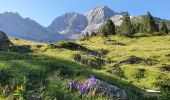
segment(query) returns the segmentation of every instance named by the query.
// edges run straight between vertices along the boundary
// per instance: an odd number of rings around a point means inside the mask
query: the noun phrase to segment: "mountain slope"
[[[87,32],[96,31],[102,26],[104,21],[109,18],[115,15],[117,13],[115,12],[106,6],[100,6],[98,7],[97,7],[91,10],[85,14],[88,20],[88,25],[84,31]]]
[[[48,28],[50,31],[55,33],[58,32],[58,33],[70,36],[72,34],[77,34],[81,33],[82,29],[83,31],[87,25],[87,20],[85,16],[74,12],[70,12],[72,13],[67,13],[63,15],[58,17],[52,22],[50,26],[48,26]]]
[[[42,26],[36,22],[28,18],[25,18],[25,19],[21,17],[18,13],[6,12],[2,14],[0,14],[0,30],[6,32],[4,33],[8,33],[6,34],[11,37],[24,39],[29,40],[44,42],[49,40],[47,39],[49,38],[51,37],[49,36],[53,34],[49,32],[48,29]],[[61,37],[60,35],[59,37]],[[57,38],[57,35],[56,36]]]
[[[83,33],[89,32],[90,33],[94,31],[94,32],[98,32],[103,25],[103,24],[106,19],[110,19],[118,26],[122,23],[123,17],[123,15],[127,12],[121,12],[119,13],[115,12],[111,9],[106,6],[100,6],[91,10],[85,14],[84,15],[77,13],[73,12],[67,13],[63,15],[56,18],[48,27],[44,27],[36,22],[28,18],[23,18],[17,13],[6,12],[1,14],[0,15],[0,31],[3,31],[8,34],[7,35],[11,37],[18,38],[35,41],[44,42],[54,42],[59,40],[68,39],[79,39]],[[132,20],[135,22],[140,22],[143,20],[143,16],[131,16]],[[170,25],[170,21],[158,18],[155,18],[156,22],[158,22],[161,20],[167,21],[166,22],[169,27]]]

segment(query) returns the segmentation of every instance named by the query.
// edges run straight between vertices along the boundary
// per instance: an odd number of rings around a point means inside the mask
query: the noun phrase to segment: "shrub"
[[[73,57],[74,60],[78,62],[81,61],[81,55],[79,54],[74,54]]]
[[[121,78],[125,78],[125,76],[124,72],[121,68],[117,68],[115,69],[114,69],[112,73],[120,77]]]
[[[159,87],[160,87],[161,93],[160,98],[159,96],[160,100],[170,100],[170,77],[168,75],[164,74],[160,74],[157,78],[158,81],[154,84]]]
[[[101,69],[102,67],[103,66],[104,66],[106,61],[100,58],[96,57],[92,58],[83,58],[81,59],[81,63],[91,67],[95,69]]]
[[[144,69],[137,69],[137,71],[135,73],[135,78],[144,78],[145,76],[145,74],[146,70]]]
[[[168,34],[168,28],[165,22],[164,21],[160,21],[159,26],[159,30],[160,34]]]
[[[32,69],[34,70],[31,70],[29,74],[25,77],[27,77],[26,88],[26,90],[34,90],[35,91],[42,87],[47,85],[47,80],[46,79],[47,75],[44,71],[36,69]]]
[[[1,69],[0,72],[0,86],[1,84],[4,88],[5,85],[10,85],[11,83],[13,78],[14,78],[12,70],[7,68],[8,69]]]
[[[97,52],[100,53],[101,55],[105,55],[108,54],[109,51],[105,49],[101,49]]]
[[[164,64],[160,67],[160,70],[165,71],[170,71],[170,65]]]

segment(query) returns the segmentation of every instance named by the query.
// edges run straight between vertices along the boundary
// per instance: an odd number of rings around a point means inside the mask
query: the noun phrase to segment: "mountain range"
[[[81,14],[74,12],[67,13],[58,17],[56,17],[48,27],[45,27],[41,25],[35,21],[30,19],[31,18],[25,18],[21,17],[18,13],[8,12],[7,12],[0,14],[0,31],[2,31],[4,32],[10,37],[16,38],[29,40],[33,41],[44,42],[54,42],[59,40],[68,39],[79,39],[82,35],[83,34],[87,32],[96,32],[102,27],[104,22],[107,19],[111,19],[118,27],[121,23],[123,18],[124,12],[119,12],[121,13],[115,12],[113,10],[106,6],[100,6],[98,7],[97,7],[84,14]],[[135,16],[137,17],[131,16],[132,19],[139,20],[143,17],[140,16]],[[161,20],[163,19],[157,18],[154,19],[157,21]],[[167,19],[166,22],[169,22]]]

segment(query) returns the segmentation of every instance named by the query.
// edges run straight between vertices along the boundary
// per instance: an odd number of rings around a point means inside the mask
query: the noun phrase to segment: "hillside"
[[[157,95],[150,95],[146,93],[146,90],[160,90],[162,85],[155,85],[164,79],[165,84],[162,83],[163,87],[165,85],[170,76],[169,72],[170,66],[169,59],[170,61],[170,35],[163,36],[141,37],[139,38],[130,38],[115,36],[105,37],[96,36],[81,40],[75,42],[78,44],[71,43],[71,46],[67,45],[67,41],[63,42],[59,42],[56,44],[50,44],[38,43],[22,40],[10,39],[13,45],[8,47],[1,47],[0,54],[0,72],[0,76],[1,88],[0,86],[1,95],[0,99],[5,100],[10,100],[14,97],[24,96],[23,97],[30,95],[30,97],[39,98],[44,97],[49,100],[56,98],[60,100],[66,99],[73,100],[81,99],[90,98],[95,100],[110,99],[106,97],[96,96],[89,96],[87,97],[84,93],[83,98],[78,96],[77,92],[69,92],[66,84],[68,80],[82,80],[84,81],[92,75],[98,79],[113,85],[117,86],[122,89],[126,92],[130,100],[145,100],[158,99]],[[80,54],[81,60],[74,57],[78,54]]]

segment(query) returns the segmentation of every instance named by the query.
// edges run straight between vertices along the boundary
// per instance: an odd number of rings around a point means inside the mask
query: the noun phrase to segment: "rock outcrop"
[[[9,45],[11,42],[10,41],[4,32],[0,31],[0,46],[7,45]]]
[[[96,87],[95,94],[96,95],[103,96],[104,97],[108,97],[113,100],[128,100],[128,97],[124,90],[119,88],[119,87],[112,85],[109,84],[103,81],[97,79]]]
[[[113,68],[117,68],[123,65],[130,64],[137,64],[142,63],[147,65],[150,66],[157,64],[159,62],[155,59],[147,58],[142,58],[134,56],[129,56],[131,57],[127,59],[119,62],[114,65]]]

